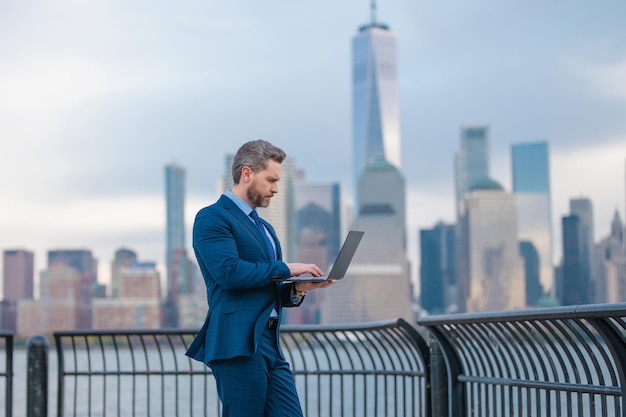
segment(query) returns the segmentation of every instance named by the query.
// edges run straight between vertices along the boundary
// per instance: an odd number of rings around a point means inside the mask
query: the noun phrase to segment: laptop
[[[332,279],[342,279],[345,275],[355,253],[364,234],[364,231],[350,231],[345,239],[339,252],[335,260],[328,276],[317,277],[311,276],[303,276],[284,278],[277,278],[273,281],[292,282],[323,282]]]

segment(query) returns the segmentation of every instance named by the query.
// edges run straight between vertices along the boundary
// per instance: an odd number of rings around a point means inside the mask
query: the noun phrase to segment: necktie
[[[276,260],[276,255],[271,241],[265,230],[265,228],[258,215],[258,214],[254,208],[250,214],[250,215],[259,229],[264,239],[271,257],[271,259]]]

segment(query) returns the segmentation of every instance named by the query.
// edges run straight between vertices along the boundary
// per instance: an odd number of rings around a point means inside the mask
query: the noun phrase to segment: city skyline
[[[350,87],[350,45],[356,29],[370,20],[368,1],[298,5],[271,3],[159,5],[110,2],[106,8],[69,1],[66,8],[52,3],[35,7],[30,0],[9,6],[0,15],[0,50],[6,58],[0,69],[0,116],[2,199],[0,246],[4,249],[24,248],[35,253],[35,275],[43,269],[46,251],[57,248],[90,248],[102,268],[108,268],[116,249],[126,246],[163,265],[165,216],[161,171],[172,160],[187,168],[189,185],[185,217],[188,229],[197,209],[215,200],[224,156],[246,140],[262,137],[284,148],[294,163],[306,170],[311,181],[339,182],[349,187],[351,174]],[[403,142],[403,172],[407,180],[408,255],[416,257],[418,230],[441,221],[454,222],[453,155],[457,148],[459,127],[473,123],[490,126],[491,176],[511,191],[510,146],[514,143],[548,141],[551,153],[552,222],[559,237],[560,218],[568,213],[569,199],[584,196],[594,203],[595,240],[608,234],[615,208],[624,219],[626,141],[626,53],[622,48],[626,35],[621,19],[626,5],[611,0],[602,8],[558,1],[548,4],[536,1],[506,6],[493,0],[450,6],[415,2],[378,2],[378,20],[387,23],[397,37],[399,94]],[[328,30],[315,30],[321,21]]]

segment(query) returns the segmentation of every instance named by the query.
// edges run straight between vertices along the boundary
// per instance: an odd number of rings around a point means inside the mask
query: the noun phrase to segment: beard
[[[255,186],[253,182],[250,187],[247,189],[246,194],[249,202],[255,207],[267,207],[269,204],[271,196],[264,196]]]

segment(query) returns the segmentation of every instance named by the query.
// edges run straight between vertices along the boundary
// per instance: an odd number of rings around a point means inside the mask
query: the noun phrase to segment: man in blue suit
[[[187,355],[204,363],[212,369],[223,408],[223,417],[294,417],[303,416],[292,373],[280,348],[279,330],[282,307],[293,307],[301,304],[307,291],[331,285],[335,280],[319,283],[280,283],[272,281],[276,276],[285,278],[307,274],[321,277],[322,271],[315,264],[287,263],[282,261],[281,246],[271,225],[258,217],[256,207],[267,207],[273,195],[277,193],[281,164],[286,156],[284,151],[263,140],[247,142],[237,151],[232,164],[233,186],[212,205],[201,209],[196,216],[193,229],[193,245],[195,254],[205,281],[209,309],[203,326],[187,351]]]

